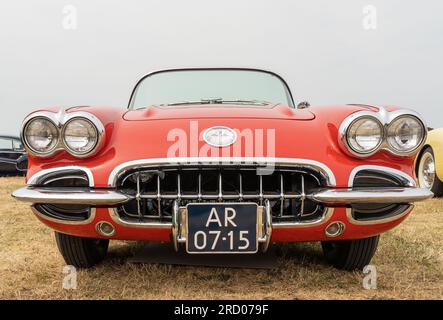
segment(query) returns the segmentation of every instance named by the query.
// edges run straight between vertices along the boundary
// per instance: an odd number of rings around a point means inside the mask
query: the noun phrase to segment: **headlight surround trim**
[[[410,154],[416,151],[423,143],[426,139],[427,128],[426,127],[422,120],[415,116],[410,114],[404,114],[399,116],[398,116],[392,120],[389,124],[386,129],[386,140],[389,147],[394,153],[401,155],[406,154]],[[421,128],[421,133],[417,143],[416,142],[415,146],[409,149],[402,150],[398,148],[395,145],[395,140],[392,144],[392,137],[390,131],[395,124],[404,119],[411,119],[417,123]],[[398,137],[398,135],[393,135]]]
[[[21,131],[21,138],[24,143],[25,148],[28,153],[34,156],[44,158],[50,157],[59,152],[64,151],[77,158],[86,158],[94,155],[101,150],[105,142],[105,129],[103,124],[96,116],[91,113],[83,111],[75,111],[67,113],[65,109],[61,109],[57,112],[45,111],[40,111],[32,113],[26,117],[23,123]],[[80,118],[84,119],[93,125],[97,132],[97,141],[93,149],[87,153],[83,154],[76,154],[70,151],[64,142],[64,137],[63,135],[66,124],[75,118]],[[25,137],[24,131],[29,123],[37,118],[43,118],[47,119],[54,124],[58,132],[58,142],[55,147],[50,150],[50,152],[44,153],[38,152],[29,147]]]
[[[350,152],[359,156],[364,156],[362,155],[368,156],[373,154],[377,152],[382,144],[385,138],[385,132],[383,123],[376,117],[371,115],[365,115],[358,117],[352,121],[351,121],[346,130],[345,136],[344,138],[347,146]],[[358,151],[354,144],[359,144],[356,138],[354,143],[349,135],[350,131],[356,124],[363,120],[369,120],[374,122],[378,127],[380,131],[380,136],[379,140],[376,145],[372,148],[365,151]]]
[[[33,155],[37,155],[43,157],[49,156],[55,153],[60,143],[60,131],[58,126],[56,122],[55,122],[49,117],[42,115],[37,115],[29,119],[24,124],[23,128],[21,132],[21,136],[24,146],[28,153]],[[50,126],[54,126],[49,130],[54,129],[56,135],[55,142],[52,147],[45,151],[40,151],[35,148],[30,142],[27,137],[28,136],[27,131],[31,124],[32,124],[39,120],[43,120],[49,123]]]
[[[425,122],[417,112],[406,109],[398,109],[390,112],[380,106],[378,111],[370,111],[368,110],[358,111],[350,115],[343,120],[339,128],[338,137],[340,148],[347,154],[359,158],[367,158],[382,150],[384,150],[396,156],[409,156],[415,154],[425,143],[427,136],[427,127]],[[367,153],[359,153],[352,149],[347,140],[347,132],[351,125],[360,119],[367,117],[376,118],[382,124],[383,130],[383,139],[379,146],[371,152]],[[415,118],[422,127],[423,133],[420,142],[413,149],[406,151],[400,151],[391,146],[388,141],[388,131],[391,124],[405,117]]]
[[[66,151],[72,155],[76,157],[85,157],[91,155],[99,144],[100,140],[100,132],[95,123],[87,118],[79,116],[74,116],[76,117],[71,117],[69,120],[64,123],[61,134],[61,138]],[[73,123],[75,121],[83,121],[90,125],[95,132],[96,137],[92,147],[87,150],[82,152],[76,151],[73,147],[68,144],[70,143],[66,141],[66,129],[67,131],[69,125]]]

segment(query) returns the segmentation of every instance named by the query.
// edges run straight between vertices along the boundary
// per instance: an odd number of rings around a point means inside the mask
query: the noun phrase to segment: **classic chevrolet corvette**
[[[286,242],[320,241],[327,261],[337,268],[349,270],[362,268],[369,263],[376,250],[380,234],[398,225],[410,214],[414,202],[432,197],[432,191],[417,186],[413,161],[427,137],[427,127],[416,112],[391,106],[348,105],[314,107],[304,102],[295,107],[290,89],[284,80],[275,73],[254,69],[214,68],[169,70],[150,73],[138,82],[131,96],[128,109],[93,107],[50,108],[33,112],[23,121],[22,138],[29,155],[27,186],[13,192],[14,198],[31,203],[35,216],[55,231],[57,245],[66,262],[77,267],[91,267],[104,259],[111,239],[170,241],[176,250],[185,250],[190,254],[249,254],[267,250],[271,243]]]

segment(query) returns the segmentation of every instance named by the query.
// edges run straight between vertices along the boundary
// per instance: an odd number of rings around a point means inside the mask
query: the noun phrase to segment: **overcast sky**
[[[94,105],[126,106],[133,86],[141,76],[153,70],[178,67],[252,67],[268,69],[281,74],[289,83],[296,101],[307,100],[312,104],[330,105],[345,103],[391,104],[415,109],[422,114],[430,126],[443,127],[443,34],[443,1],[346,0],[325,1],[191,0],[64,1],[56,0],[1,0],[0,8],[0,133],[18,134],[23,117],[35,108],[47,106]],[[376,8],[376,28],[374,28],[373,9]],[[72,18],[76,14],[76,26]]]

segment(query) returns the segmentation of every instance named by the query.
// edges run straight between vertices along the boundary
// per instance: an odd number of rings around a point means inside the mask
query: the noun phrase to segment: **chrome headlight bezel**
[[[44,157],[52,155],[57,149],[60,143],[60,133],[57,125],[54,120],[49,117],[39,114],[29,119],[24,123],[23,128],[21,132],[21,138],[23,142],[25,148],[27,152],[33,155]],[[36,149],[28,139],[27,136],[28,136],[27,131],[32,123],[39,120],[45,120],[49,125],[53,127],[52,129],[56,132],[55,143],[51,147],[45,151],[41,151]]]
[[[417,117],[413,115],[408,114],[404,114],[397,117],[390,122],[386,129],[386,140],[389,147],[394,153],[401,155],[406,154],[404,155],[410,154],[418,150],[426,139],[427,129],[423,121]],[[397,122],[401,121],[404,119],[411,119],[417,123],[421,128],[421,134],[417,144],[413,147],[409,149],[400,149],[396,147],[392,141],[390,132],[393,126],[397,124]]]
[[[66,151],[72,155],[76,157],[84,157],[88,156],[92,154],[99,144],[100,140],[100,134],[99,129],[95,123],[87,118],[79,116],[75,116],[70,118],[69,120],[64,123],[61,133],[61,138]],[[83,121],[90,125],[95,132],[96,137],[92,147],[85,151],[78,151],[74,149],[66,139],[66,130],[70,124],[71,124],[75,121]]]
[[[21,133],[21,137],[27,152],[34,156],[43,158],[50,157],[59,152],[64,151],[77,158],[86,158],[94,155],[103,147],[105,140],[105,130],[101,121],[94,115],[88,112],[78,111],[67,113],[63,109],[58,112],[45,111],[41,111],[30,114],[23,122]],[[64,135],[65,125],[69,123],[74,119],[79,119],[79,118],[87,121],[93,125],[97,133],[97,140],[94,146],[90,151],[83,153],[76,153],[75,150],[71,150],[65,143]],[[38,118],[44,118],[50,121],[57,128],[58,136],[57,144],[47,152],[39,152],[38,150],[34,150],[28,143],[25,136],[25,131],[29,123]]]
[[[376,117],[367,115],[363,115],[353,120],[348,126],[346,130],[344,139],[349,151],[355,155],[362,156],[368,156],[373,154],[378,151],[384,140],[384,127],[380,120]],[[360,143],[350,135],[350,131],[360,122],[365,120],[369,120],[375,123],[379,130],[379,140],[375,146],[367,150],[361,150],[363,149],[358,150],[356,146]]]
[[[366,158],[373,155],[379,151],[384,150],[396,156],[410,156],[416,153],[425,143],[427,136],[427,126],[420,116],[412,110],[400,109],[390,112],[383,108],[379,108],[379,112],[367,111],[365,110],[356,112],[345,118],[339,128],[339,144],[341,148],[346,154],[360,158]],[[368,152],[360,152],[351,146],[348,140],[348,132],[349,128],[358,121],[365,118],[376,119],[382,126],[383,131],[381,143],[376,147]],[[391,145],[388,140],[388,134],[392,124],[403,118],[412,118],[418,122],[422,128],[423,132],[422,133],[420,142],[413,148],[409,150],[402,151],[392,146]]]

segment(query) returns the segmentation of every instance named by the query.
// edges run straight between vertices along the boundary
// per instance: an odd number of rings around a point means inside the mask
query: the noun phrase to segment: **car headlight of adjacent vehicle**
[[[23,139],[25,144],[31,152],[36,154],[45,155],[52,153],[59,143],[59,132],[57,127],[52,121],[47,118],[43,117],[37,117],[30,120],[25,126],[23,130]]]
[[[63,133],[63,141],[68,151],[74,155],[82,155],[89,154],[97,146],[99,138],[99,133],[97,127],[90,121],[85,118],[73,118],[67,122],[64,126]]]
[[[355,153],[364,155],[369,154],[373,152],[378,149],[382,142],[384,137],[384,131],[383,126],[380,121],[373,117],[360,117],[351,123],[347,129],[346,134],[346,140],[349,147]]]
[[[389,124],[387,131],[387,141],[389,145],[395,152],[400,153],[408,153],[413,151],[417,149],[421,144],[425,137],[426,129],[421,121],[415,117],[410,115],[405,115],[397,118]]]

